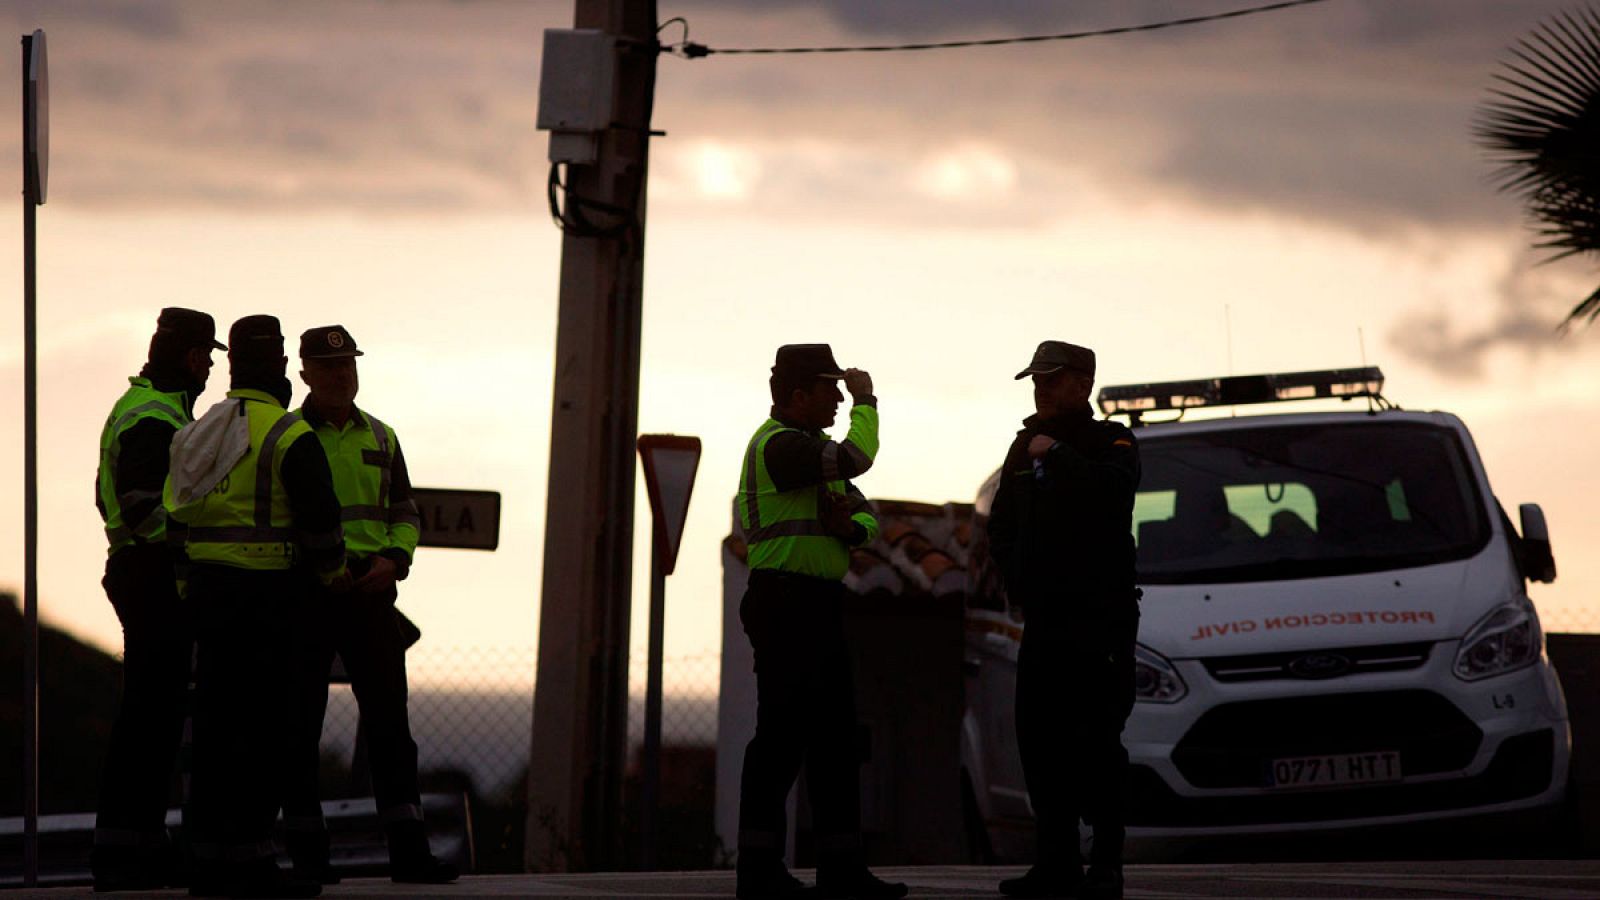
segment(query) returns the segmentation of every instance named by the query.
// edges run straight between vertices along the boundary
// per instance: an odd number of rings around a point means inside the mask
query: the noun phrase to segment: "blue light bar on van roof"
[[[1145,384],[1108,386],[1099,391],[1098,402],[1103,415],[1128,414],[1136,420],[1145,412],[1267,403],[1324,398],[1352,399],[1362,397],[1381,398],[1384,376],[1378,367],[1239,376]]]

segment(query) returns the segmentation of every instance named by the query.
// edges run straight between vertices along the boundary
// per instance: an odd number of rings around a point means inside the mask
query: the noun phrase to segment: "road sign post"
[[[48,87],[44,31],[38,30],[22,37],[24,182],[24,407],[24,644],[23,750],[24,814],[23,886],[36,886],[38,874],[38,691],[39,655],[37,561],[37,409],[35,208],[45,202],[48,165]]]
[[[642,774],[640,840],[642,869],[657,869],[659,850],[660,761],[664,627],[664,578],[674,570],[701,451],[701,441],[696,437],[672,435],[641,435],[637,441],[653,516],[650,608]]]

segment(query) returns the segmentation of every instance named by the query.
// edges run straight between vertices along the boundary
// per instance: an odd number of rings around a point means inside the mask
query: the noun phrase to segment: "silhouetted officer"
[[[406,639],[396,604],[396,583],[408,574],[419,535],[420,521],[400,443],[393,429],[353,404],[359,388],[356,357],[364,355],[342,325],[309,329],[300,336],[301,378],[311,390],[299,412],[327,455],[339,501],[354,591],[336,596],[311,583],[295,635],[296,700],[284,808],[288,848],[297,874],[331,884],[339,881],[329,868],[329,836],[319,803],[318,777],[320,737],[327,704],[330,668],[335,653],[343,660],[359,705],[380,821],[384,822],[394,882],[442,884],[457,879],[457,869],[432,857],[424,829],[418,780],[418,751],[409,729],[405,661]]]
[[[290,691],[289,640],[291,602],[303,588],[295,565],[306,567],[334,589],[349,590],[338,504],[326,456],[307,424],[286,409],[291,394],[278,320],[261,314],[236,321],[229,334],[232,391],[174,438],[164,500],[171,520],[170,537],[181,542],[187,558],[187,590],[197,616],[196,699],[193,723],[192,843],[196,865],[190,893],[201,895],[311,897],[321,892],[319,883],[292,878],[277,868],[272,833],[281,795]]]
[[[1120,736],[1134,702],[1133,656],[1139,615],[1131,516],[1141,468],[1133,433],[1119,424],[1094,419],[1088,400],[1093,387],[1096,359],[1090,349],[1046,340],[1017,379],[1032,376],[1036,414],[1026,419],[1007,455],[988,524],[990,546],[1012,602],[1024,608],[1026,620],[1018,662],[1016,708],[1017,741],[1038,833],[1035,865],[1022,877],[1001,882],[1000,892],[1015,897],[1121,897],[1125,786],[1128,758]],[[1094,828],[1089,874],[1082,871],[1077,828],[1080,816]]]
[[[805,763],[818,857],[818,893],[838,897],[897,898],[907,893],[905,885],[882,882],[865,868],[860,836],[859,759],[853,680],[843,628],[842,605],[851,549],[871,542],[879,527],[863,496],[848,480],[868,470],[878,450],[878,414],[869,374],[858,369],[840,370],[827,345],[790,345],[779,348],[771,375],[772,413],[749,441],[741,474],[738,506],[751,574],[739,615],[753,648],[758,697],[756,732],[746,751],[742,770],[736,892],[740,898],[801,896],[807,890],[783,865],[787,795]],[[847,439],[836,443],[822,432],[834,423],[842,396],[835,382],[843,379],[854,400]]]
[[[91,863],[96,891],[145,890],[166,886],[177,873],[165,826],[172,772],[182,734],[185,698],[193,652],[193,623],[177,589],[173,555],[166,542],[167,515],[160,499],[174,434],[192,420],[193,403],[205,387],[212,364],[211,350],[228,348],[215,340],[214,319],[206,313],[180,308],[162,309],[144,367],[114,406],[101,432],[95,501],[104,521],[110,551],[102,584],[122,626],[124,641],[124,689],[102,776]]]

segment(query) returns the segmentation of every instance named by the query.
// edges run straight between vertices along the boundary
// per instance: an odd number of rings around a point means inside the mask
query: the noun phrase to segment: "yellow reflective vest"
[[[398,439],[392,429],[368,413],[352,408],[352,415],[342,428],[316,418],[306,421],[322,446],[330,464],[335,490],[342,508],[341,517],[347,552],[353,557],[364,558],[392,549],[402,550],[408,559],[413,558],[419,537],[420,517],[414,501],[408,496],[396,502],[391,496],[392,473],[399,450]],[[304,408],[295,412],[304,416]]]
[[[105,530],[111,555],[139,540],[148,543],[160,543],[165,539],[167,519],[166,510],[158,503],[140,523],[125,522],[123,506],[144,499],[155,499],[155,495],[138,492],[118,493],[116,478],[122,435],[144,419],[154,418],[169,423],[176,431],[191,421],[184,392],[165,392],[157,390],[146,377],[129,377],[130,386],[114,406],[102,429],[96,487],[105,520]]]
[[[828,492],[850,496],[856,505],[850,518],[865,528],[865,543],[870,543],[878,534],[878,522],[858,492],[853,492],[845,479],[839,478],[780,492],[768,472],[765,451],[767,443],[779,433],[798,430],[770,417],[756,432],[748,444],[741,476],[737,505],[747,548],[747,562],[752,570],[770,569],[834,580],[842,579],[848,570],[851,547],[842,539],[828,532],[819,518],[821,494]],[[871,405],[859,404],[850,409],[851,426],[847,440],[872,460],[878,449],[878,410]],[[839,445],[828,443],[836,458]]]
[[[243,401],[240,406],[249,423],[250,449],[211,491],[186,506],[177,506],[170,475],[164,491],[164,502],[170,517],[183,526],[179,532],[189,561],[256,570],[283,570],[292,567],[296,543],[312,548],[326,548],[340,543],[339,531],[328,534],[306,534],[293,530],[291,511],[282,480],[283,456],[295,440],[311,431],[299,417],[285,410],[274,397],[257,389],[230,390],[226,397]]]

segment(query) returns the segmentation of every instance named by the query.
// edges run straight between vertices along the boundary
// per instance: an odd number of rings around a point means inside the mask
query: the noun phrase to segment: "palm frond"
[[[1580,319],[1585,319],[1591,323],[1600,315],[1600,288],[1598,288],[1570,312],[1566,326]]]
[[[1472,131],[1497,166],[1492,179],[1498,189],[1523,199],[1538,235],[1534,247],[1551,251],[1550,261],[1576,255],[1600,255],[1600,14],[1592,6],[1551,17],[1514,45],[1479,111]],[[1568,313],[1567,324],[1600,316],[1599,288]]]

